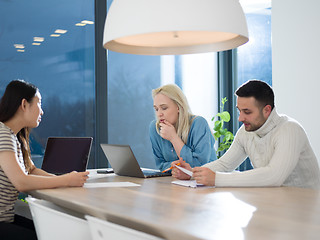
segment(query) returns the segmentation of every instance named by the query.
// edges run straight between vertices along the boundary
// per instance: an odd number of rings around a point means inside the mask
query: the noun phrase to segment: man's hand
[[[197,183],[202,184],[209,186],[215,186],[215,172],[214,172],[209,169],[205,167],[197,167],[193,168],[193,178],[195,179]]]

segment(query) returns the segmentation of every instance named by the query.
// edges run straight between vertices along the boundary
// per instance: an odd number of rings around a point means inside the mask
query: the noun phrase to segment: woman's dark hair
[[[261,106],[263,106],[270,105],[273,110],[274,106],[274,93],[271,87],[266,83],[262,81],[258,80],[249,80],[249,81],[245,83],[238,88],[235,93],[238,97],[254,97]]]
[[[25,80],[12,80],[7,86],[3,96],[0,101],[0,121],[5,122],[9,120],[14,116],[21,104],[23,99],[24,99],[30,103],[34,97],[38,90],[38,88],[32,84],[24,81]],[[31,155],[30,150],[29,139],[30,129],[26,127],[17,132],[17,137],[21,145],[24,163],[29,173],[31,169]]]

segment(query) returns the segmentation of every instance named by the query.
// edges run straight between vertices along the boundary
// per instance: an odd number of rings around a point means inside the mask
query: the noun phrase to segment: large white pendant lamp
[[[248,33],[246,19],[241,6],[238,0],[114,0],[108,12],[105,24],[103,44],[105,48],[114,51],[124,53],[148,55],[175,55],[228,50],[240,46],[248,41]]]

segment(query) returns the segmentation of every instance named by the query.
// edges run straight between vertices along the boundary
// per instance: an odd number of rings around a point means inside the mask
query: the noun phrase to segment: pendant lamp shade
[[[106,18],[103,43],[105,48],[114,51],[124,53],[148,55],[174,55],[209,52],[228,50],[240,46],[248,41],[248,32],[245,15],[238,0],[114,0],[110,7]]]

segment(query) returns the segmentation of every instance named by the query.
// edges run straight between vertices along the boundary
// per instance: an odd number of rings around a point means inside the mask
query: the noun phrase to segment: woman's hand
[[[160,129],[160,136],[165,139],[172,142],[173,139],[177,137],[178,137],[175,127],[169,122],[166,120],[164,120],[159,123]]]
[[[173,167],[179,163],[181,164],[179,166],[188,170],[192,171],[192,170],[191,166],[180,158],[180,159],[171,163],[172,168],[173,166],[172,172],[172,176],[178,179],[183,180],[189,180],[191,177],[176,167]]]
[[[80,187],[84,185],[84,184],[88,178],[89,173],[88,171],[84,172],[78,172],[74,171],[67,174],[65,174],[65,176],[67,179],[67,186],[72,187]]]

